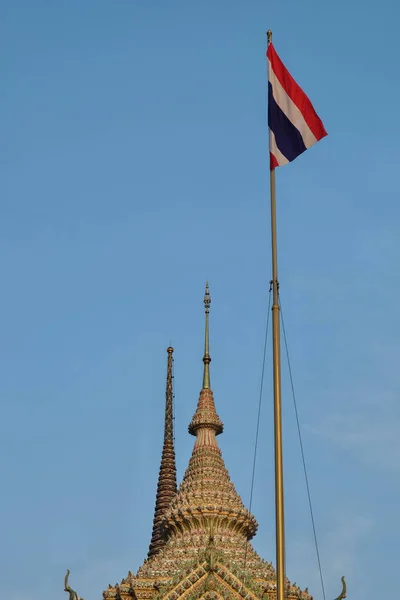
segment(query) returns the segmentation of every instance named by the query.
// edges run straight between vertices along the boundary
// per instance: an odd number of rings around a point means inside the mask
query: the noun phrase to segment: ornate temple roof
[[[120,585],[112,586],[102,594],[106,600],[196,600],[274,600],[276,596],[276,575],[271,563],[264,561],[249,544],[257,529],[256,519],[245,507],[231,480],[218,445],[217,436],[223,432],[223,425],[217,413],[210,384],[209,323],[210,293],[207,285],[204,301],[205,309],[205,341],[203,383],[194,415],[189,425],[189,433],[196,437],[193,450],[181,484],[176,492],[175,465],[172,430],[172,349],[169,349],[167,383],[166,421],[163,452],[158,486],[152,538],[148,557],[135,576],[130,572]],[[286,598],[312,600],[307,590],[303,591],[296,585],[286,580]]]

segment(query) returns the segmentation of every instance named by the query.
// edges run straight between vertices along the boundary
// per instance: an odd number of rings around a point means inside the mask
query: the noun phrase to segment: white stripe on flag
[[[272,68],[270,61],[268,59],[268,66],[269,80],[272,86],[273,96],[277,104],[282,111],[291,122],[299,131],[303,139],[304,145],[308,148],[317,142],[317,140],[307,124],[301,112],[288,95],[277,78]]]
[[[278,166],[282,166],[288,163],[289,162],[287,158],[281,153],[277,146],[275,136],[271,129],[269,130],[270,144],[270,151],[274,156],[278,162]]]

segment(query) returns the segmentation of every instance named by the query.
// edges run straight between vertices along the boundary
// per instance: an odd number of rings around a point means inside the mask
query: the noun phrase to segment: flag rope
[[[293,401],[298,434],[299,438],[303,468],[310,512],[313,534],[314,542],[316,553],[321,584],[323,599],[326,600],[325,589],[321,563],[314,516],[309,481],[302,436],[296,399],[289,352],[283,315],[282,307],[280,297],[279,298],[279,303],[281,315],[282,329],[287,360],[290,381]]]
[[[258,447],[259,431],[261,412],[262,397],[264,382],[265,368],[267,345],[268,338],[271,308],[271,299],[272,285],[270,284],[268,305],[267,312],[264,343],[261,372],[259,396],[256,426],[256,430],[254,446],[253,461],[251,483],[250,489],[249,510],[251,513],[252,507],[255,477],[257,453]],[[248,547],[246,543],[243,572],[246,573],[247,552]]]

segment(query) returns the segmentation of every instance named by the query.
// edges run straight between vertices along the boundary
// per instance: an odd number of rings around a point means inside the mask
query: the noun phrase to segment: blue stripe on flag
[[[289,162],[295,159],[300,154],[306,150],[306,147],[299,131],[286,116],[277,104],[273,96],[272,84],[269,81],[268,86],[268,125],[274,134],[277,146],[281,153],[286,157]]]

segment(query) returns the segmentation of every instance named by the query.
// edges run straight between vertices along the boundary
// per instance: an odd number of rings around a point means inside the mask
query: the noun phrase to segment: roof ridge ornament
[[[68,579],[70,574],[70,570],[68,568],[64,579],[64,591],[68,593],[69,593],[69,600],[84,600],[77,593],[76,591],[72,590],[68,583]]]
[[[342,600],[346,598],[347,588],[346,583],[344,575],[341,579],[342,583],[342,591],[341,593],[336,600]]]

